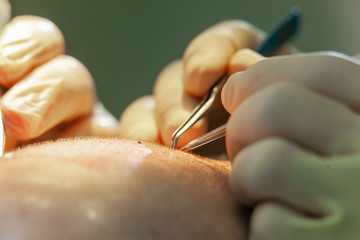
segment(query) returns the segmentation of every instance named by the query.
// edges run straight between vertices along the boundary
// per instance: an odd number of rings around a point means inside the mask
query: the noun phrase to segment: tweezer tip
[[[187,152],[191,150],[191,148],[187,147],[187,145],[185,145],[185,146],[180,148],[179,150],[185,152]]]
[[[177,140],[176,134],[174,134],[171,139],[171,143],[170,146],[172,150],[175,150],[177,146],[178,138]]]

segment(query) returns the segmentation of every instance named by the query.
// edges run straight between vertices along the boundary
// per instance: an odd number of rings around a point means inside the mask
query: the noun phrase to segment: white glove
[[[232,115],[229,121],[227,131],[227,149],[233,164],[233,168],[230,179],[231,187],[242,203],[256,205],[251,219],[250,232],[251,239],[257,240],[284,239],[328,239],[360,239],[360,191],[356,183],[360,181],[360,121],[358,112],[360,108],[360,62],[356,59],[335,53],[324,53],[270,58],[259,62],[248,68],[245,72],[232,75],[223,89],[222,98],[224,106]]]

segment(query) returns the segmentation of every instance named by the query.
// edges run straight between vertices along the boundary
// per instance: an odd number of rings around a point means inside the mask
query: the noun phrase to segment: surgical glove
[[[233,191],[241,202],[254,206],[250,227],[251,240],[272,239],[359,239],[360,209],[358,205],[360,198],[360,191],[355,183],[360,180],[360,120],[359,116],[360,98],[358,91],[360,87],[360,63],[357,59],[336,53],[319,53],[294,56],[268,58],[253,65],[243,72],[232,75],[224,87],[222,94],[222,100],[225,107],[232,115],[228,123],[226,140],[228,152],[233,165],[230,182]]]
[[[244,70],[250,65],[257,61],[261,60],[263,57],[247,48],[253,48],[260,42],[264,35],[261,31],[248,23],[241,21],[227,21],[215,25],[206,30],[195,38],[186,49],[182,61],[176,61],[166,66],[159,75],[154,86],[154,100],[150,100],[156,105],[150,110],[145,107],[142,112],[139,107],[142,103],[131,104],[121,117],[120,122],[120,136],[133,139],[161,142],[168,146],[170,145],[172,134],[185,120],[189,118],[192,111],[212,85],[223,75],[227,72],[229,75],[236,71]],[[207,121],[202,119],[179,138],[178,147],[182,146],[191,140],[203,134],[207,131]],[[136,112],[141,116],[146,112],[155,119],[149,122],[148,117],[137,117]],[[136,119],[136,121],[130,121],[127,119]],[[132,111],[133,106],[137,109]],[[145,126],[149,130],[145,131]],[[153,133],[158,131],[158,135]],[[139,100],[143,103],[144,99]]]
[[[10,20],[11,14],[11,9],[10,4],[8,0],[0,0],[0,31],[6,23]]]
[[[155,105],[155,101],[154,96],[150,95],[142,97],[135,101],[125,109],[121,116],[120,120],[121,126],[119,129],[119,135],[126,139],[133,139],[151,142],[159,142],[160,138],[158,128],[156,122],[154,113]]]
[[[107,135],[112,128],[114,136],[117,131],[117,120],[97,101],[95,84],[91,75],[84,65],[75,58],[65,55],[64,37],[55,24],[44,18],[33,16],[19,16],[11,20],[3,29],[0,35],[0,83],[5,91],[1,99],[1,106],[6,134],[7,149],[13,148],[19,144],[25,144],[39,140],[48,140],[60,137],[64,137],[99,134],[99,128],[104,129]],[[70,135],[63,135],[65,130]],[[76,123],[78,130],[73,129]],[[13,143],[18,140],[22,143]]]

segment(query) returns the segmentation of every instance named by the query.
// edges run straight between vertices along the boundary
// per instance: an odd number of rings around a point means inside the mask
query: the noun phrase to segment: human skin
[[[246,239],[246,214],[229,190],[228,179],[230,168],[229,162],[205,159],[179,151],[174,151],[159,145],[128,140],[90,138],[84,139],[62,140],[34,145],[6,154],[0,161],[0,239],[82,239],[86,240],[99,239]]]

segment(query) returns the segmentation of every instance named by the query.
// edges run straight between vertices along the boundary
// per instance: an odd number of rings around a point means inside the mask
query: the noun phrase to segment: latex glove
[[[260,41],[264,35],[261,31],[250,24],[243,21],[227,21],[215,25],[206,30],[195,38],[186,49],[182,61],[176,61],[165,67],[156,80],[154,88],[154,98],[140,99],[140,103],[135,103],[129,106],[120,118],[120,136],[132,139],[162,142],[169,147],[173,132],[189,117],[192,111],[211,86],[225,73],[232,74],[232,73],[243,69],[257,61],[263,57],[248,49],[256,46]],[[196,124],[179,139],[178,146],[179,148],[191,140],[203,134],[207,131],[207,120],[201,120]],[[143,117],[144,114],[155,119],[150,122],[148,117]],[[146,107],[149,103],[152,107],[150,108]],[[139,109],[140,105],[145,107]],[[148,104],[144,104],[147,100]],[[153,134],[156,132],[160,134]]]
[[[358,90],[360,86],[360,63],[357,59],[334,53],[325,53],[271,58],[257,63],[248,68],[245,72],[232,75],[224,87],[222,94],[222,99],[225,107],[232,114],[227,127],[227,144],[228,152],[233,164],[233,168],[230,179],[231,188],[241,202],[256,206],[250,223],[251,239],[261,240],[266,239],[358,239],[360,235],[359,225],[360,221],[360,192],[356,184],[360,179],[360,121],[359,117],[360,97]]]
[[[11,9],[10,4],[8,0],[0,0],[0,31],[6,23],[10,20],[11,14]]]
[[[44,18],[33,16],[19,16],[11,20],[3,29],[0,35],[0,84],[7,89],[1,100],[1,107],[7,138],[8,148],[12,148],[18,145],[11,140],[33,142],[37,138],[45,140],[69,136],[102,134],[97,130],[105,126],[106,134],[112,129],[115,135],[117,131],[117,121],[110,113],[105,110],[97,100],[95,85],[91,75],[84,65],[75,58],[65,55],[65,49],[64,38],[61,32],[54,23]],[[71,127],[68,136],[62,132]],[[75,122],[78,126],[78,131],[72,128]],[[80,118],[84,123],[79,125]],[[97,111],[93,109],[104,109]],[[103,121],[104,117],[108,121]]]

